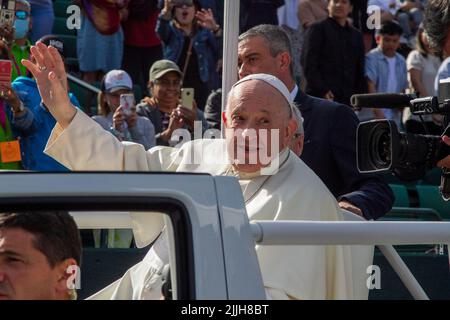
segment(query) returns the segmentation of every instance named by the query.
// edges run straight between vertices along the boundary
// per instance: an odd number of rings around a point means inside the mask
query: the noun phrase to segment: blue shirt
[[[69,171],[68,169],[49,156],[43,153],[51,132],[55,125],[56,121],[49,111],[41,104],[41,98],[35,80],[24,77],[18,77],[11,85],[23,103],[26,111],[25,114],[18,117],[12,117],[12,127],[13,131],[19,138],[21,148],[22,164],[24,169],[36,171]],[[71,101],[74,106],[79,107],[79,103],[74,95],[69,94]]]
[[[382,53],[381,49],[377,47],[378,48],[373,49],[366,55],[365,74],[375,85],[376,91],[380,93],[387,92],[388,87],[389,67],[388,61],[386,56]],[[395,66],[397,78],[397,85],[396,92],[399,93],[403,92],[408,86],[406,62],[404,58],[397,52],[395,56],[396,60]]]
[[[435,95],[438,96],[439,96],[439,80],[448,78],[449,76],[450,78],[450,57],[448,57],[448,58],[444,60],[438,70],[435,80],[434,89],[435,87]]]

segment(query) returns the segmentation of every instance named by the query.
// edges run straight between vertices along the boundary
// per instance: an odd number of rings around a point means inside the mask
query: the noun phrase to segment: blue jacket
[[[200,78],[204,82],[208,82],[214,71],[216,66],[216,62],[218,58],[218,45],[214,36],[210,30],[199,27],[193,38],[193,48],[197,54]],[[173,22],[165,19],[160,15],[157,22],[156,30],[163,44],[163,52],[164,58],[173,61],[178,64],[184,45],[184,35],[182,31],[174,26]]]
[[[305,135],[303,152],[301,158],[322,180],[338,200],[346,200],[361,209],[366,219],[376,219],[387,213],[392,207],[394,200],[394,196],[391,189],[379,175],[363,175],[357,170],[356,159],[356,130],[359,122],[354,112],[345,105],[309,96],[299,90],[294,102],[298,105],[304,119],[304,127]]]
[[[12,84],[13,88],[26,108],[26,113],[19,117],[11,117],[12,128],[15,135],[19,137],[21,149],[23,168],[28,170],[41,171],[67,171],[69,170],[57,162],[57,161],[43,153],[51,132],[55,125],[56,121],[47,109],[42,105],[40,95],[35,80],[25,77],[18,77]],[[79,108],[79,103],[74,95],[70,94],[70,98],[73,105]]]

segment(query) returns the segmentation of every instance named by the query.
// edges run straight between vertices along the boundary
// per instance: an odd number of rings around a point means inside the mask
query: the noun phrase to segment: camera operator
[[[450,155],[449,155],[437,163],[438,168],[439,167],[450,168]],[[450,146],[450,137],[446,136],[443,136],[442,140],[449,146]]]
[[[450,0],[429,0],[427,7],[425,9],[424,28],[431,48],[438,52],[442,51],[446,57],[450,55]],[[439,161],[437,165],[440,167],[450,168],[450,155]],[[450,137],[444,135],[443,140],[450,147]]]

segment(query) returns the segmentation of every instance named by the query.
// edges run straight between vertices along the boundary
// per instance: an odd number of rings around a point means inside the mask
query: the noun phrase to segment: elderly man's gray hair
[[[266,42],[269,48],[270,53],[273,57],[277,56],[280,52],[287,52],[292,60],[292,48],[291,41],[287,33],[279,26],[272,25],[266,24],[261,24],[250,29],[244,33],[239,36],[238,41],[239,42],[243,41],[249,38],[256,37],[262,37]],[[292,77],[294,73],[294,66],[291,60],[290,66],[290,70]]]
[[[302,116],[301,112],[297,106],[293,103],[291,105],[291,112],[293,113],[292,117],[296,117],[295,118],[297,121],[298,127],[295,133],[295,134],[300,135],[304,135],[303,117]]]

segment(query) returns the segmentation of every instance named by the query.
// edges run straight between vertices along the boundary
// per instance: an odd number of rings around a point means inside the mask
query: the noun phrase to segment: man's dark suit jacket
[[[392,207],[394,200],[394,196],[390,188],[380,176],[360,174],[357,169],[356,160],[356,131],[359,121],[355,114],[348,106],[313,97],[303,93],[300,88],[294,102],[298,105],[304,119],[305,142],[301,158],[322,180],[338,200],[346,200],[361,209],[366,219],[376,219],[387,213]]]

